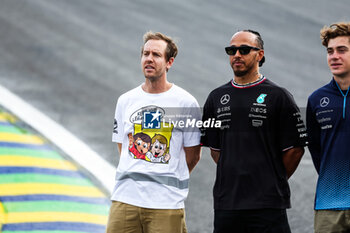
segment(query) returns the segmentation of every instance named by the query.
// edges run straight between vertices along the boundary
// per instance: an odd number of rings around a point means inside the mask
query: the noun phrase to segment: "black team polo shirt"
[[[282,161],[283,151],[294,147],[305,146],[306,142],[305,126],[302,120],[299,109],[295,103],[290,93],[262,76],[257,82],[243,86],[236,84],[232,81],[212,91],[209,95],[204,106],[203,115],[203,121],[213,119],[221,121],[221,128],[202,128],[202,136],[201,141],[202,145],[220,151],[220,158],[217,165],[217,171],[214,189],[214,209],[227,210],[276,208],[281,209],[290,208],[290,192],[285,169]]]

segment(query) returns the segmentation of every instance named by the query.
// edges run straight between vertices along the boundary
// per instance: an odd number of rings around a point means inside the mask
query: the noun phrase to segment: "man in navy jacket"
[[[333,76],[331,82],[312,93],[308,100],[307,109],[307,125],[309,137],[309,147],[315,167],[319,175],[317,186],[315,201],[315,232],[319,233],[346,232],[350,232],[350,151],[347,147],[350,142],[350,96],[349,92],[350,86],[350,23],[341,23],[332,24],[330,27],[324,27],[321,31],[322,44],[327,48],[327,57],[328,65]]]

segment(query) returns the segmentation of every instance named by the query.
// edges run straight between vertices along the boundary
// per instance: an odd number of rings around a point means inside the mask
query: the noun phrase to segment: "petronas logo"
[[[261,95],[257,98],[256,102],[257,100],[257,103],[261,104],[264,103],[265,99],[265,96],[266,98],[267,94],[259,94]]]

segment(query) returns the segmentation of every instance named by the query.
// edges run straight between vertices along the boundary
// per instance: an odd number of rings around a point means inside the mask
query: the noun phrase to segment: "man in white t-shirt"
[[[171,38],[161,33],[147,32],[144,36],[144,43],[141,56],[141,65],[145,78],[145,82],[137,87],[120,96],[117,103],[115,114],[114,128],[112,140],[118,143],[120,158],[117,170],[115,187],[111,198],[112,202],[106,233],[124,233],[128,232],[137,233],[180,233],[187,232],[185,221],[184,202],[188,194],[189,174],[200,159],[200,133],[195,122],[201,119],[199,105],[193,96],[181,88],[167,81],[167,72],[172,65],[177,54],[177,47]]]

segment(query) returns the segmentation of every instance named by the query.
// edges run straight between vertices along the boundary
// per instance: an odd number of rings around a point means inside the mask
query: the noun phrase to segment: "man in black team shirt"
[[[263,41],[259,33],[251,30],[246,30],[235,33],[230,42],[230,46],[225,48],[226,52],[229,56],[230,63],[234,73],[234,78],[229,82],[211,92],[208,97],[204,107],[203,120],[211,119],[222,120],[221,128],[202,128],[201,144],[210,148],[212,157],[217,164],[217,174],[214,189],[214,233],[249,233],[281,233],[290,232],[285,208],[290,208],[290,189],[287,181],[296,169],[303,155],[306,142],[306,130],[298,108],[289,92],[275,84],[259,73],[259,68],[265,61],[263,46]]]

